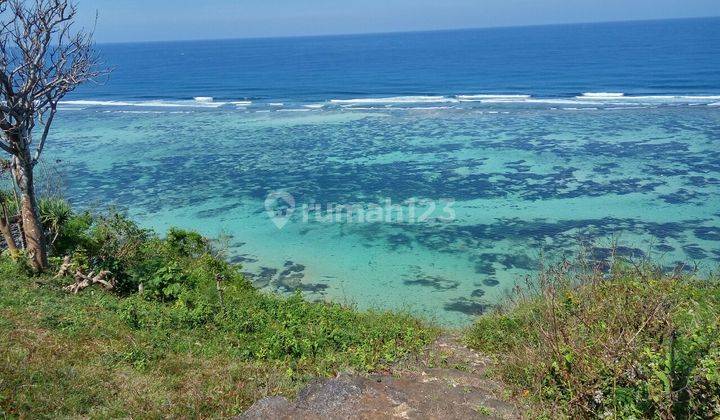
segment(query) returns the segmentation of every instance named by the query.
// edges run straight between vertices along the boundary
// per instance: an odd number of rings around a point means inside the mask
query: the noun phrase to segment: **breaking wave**
[[[397,97],[373,98],[343,99],[331,99],[329,102],[336,105],[357,105],[380,104],[405,104],[438,103],[455,103],[460,101],[456,98],[454,98],[443,96],[399,96]]]
[[[491,106],[508,107],[514,105],[532,107],[557,107],[561,108],[588,107],[607,109],[619,109],[635,107],[678,106],[690,106],[705,105],[713,107],[720,107],[720,95],[709,94],[701,95],[633,95],[617,92],[586,92],[575,96],[559,97],[538,97],[528,94],[465,94],[453,96],[404,96],[374,97],[347,99],[330,99],[323,102],[311,101],[292,101],[288,103],[270,99],[254,101],[248,100],[233,100],[217,101],[212,97],[199,96],[189,100],[167,100],[163,99],[145,100],[100,100],[86,99],[61,101],[60,105],[67,110],[77,110],[97,108],[130,109],[138,108],[159,109],[213,109],[244,110],[250,107],[254,110],[267,110],[276,111],[291,110],[320,111],[328,109],[436,109],[456,108],[461,109],[485,108]]]

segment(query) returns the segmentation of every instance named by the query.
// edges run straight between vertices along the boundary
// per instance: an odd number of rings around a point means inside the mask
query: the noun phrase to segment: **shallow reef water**
[[[514,283],[536,270],[543,261],[573,254],[582,243],[593,243],[593,256],[603,260],[611,256],[611,241],[618,240],[617,254],[634,258],[654,257],[670,268],[681,262],[697,263],[701,270],[713,270],[720,260],[720,108],[716,106],[559,107],[494,105],[470,107],[440,106],[327,106],[290,110],[217,107],[179,108],[76,106],[62,110],[47,148],[46,161],[61,167],[71,201],[84,209],[113,204],[125,209],[144,225],[161,232],[174,225],[194,229],[211,236],[228,238],[230,259],[241,264],[259,287],[286,292],[301,289],[308,297],[354,304],[360,307],[406,309],[451,325],[461,325],[499,300]],[[304,211],[317,205],[322,209],[335,205],[355,205],[365,219]],[[392,202],[392,214],[370,216]],[[269,204],[265,198],[279,192]]]

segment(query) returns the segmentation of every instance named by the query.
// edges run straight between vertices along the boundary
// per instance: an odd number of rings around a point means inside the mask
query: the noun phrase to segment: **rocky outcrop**
[[[519,412],[515,405],[502,399],[502,386],[487,378],[485,372],[489,361],[447,337],[439,339],[428,352],[425,359],[413,367],[413,363],[407,362],[388,373],[364,376],[344,374],[335,378],[315,381],[302,390],[294,402],[281,397],[270,397],[259,401],[238,419],[445,419],[492,418],[520,418]]]

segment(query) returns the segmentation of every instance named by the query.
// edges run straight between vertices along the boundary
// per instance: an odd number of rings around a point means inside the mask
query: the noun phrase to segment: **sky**
[[[97,42],[122,42],[260,37],[293,36],[406,31],[551,24],[716,16],[720,16],[720,0],[75,0],[80,6],[80,25],[92,26],[96,13],[99,17],[95,33]]]

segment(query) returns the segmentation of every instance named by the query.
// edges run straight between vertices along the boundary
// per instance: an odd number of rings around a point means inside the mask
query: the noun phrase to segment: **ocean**
[[[447,325],[462,325],[505,297],[508,290],[540,267],[589,247],[593,257],[606,258],[613,246],[620,255],[640,259],[650,256],[670,269],[683,262],[707,272],[718,267],[720,252],[720,19],[683,20],[506,28],[394,34],[97,45],[104,62],[115,69],[108,79],[86,85],[63,101],[45,153],[45,163],[61,171],[70,201],[79,208],[98,209],[112,204],[125,210],[144,226],[163,232],[172,225],[193,229],[219,239],[258,287],[280,292],[303,291],[307,297],[371,308],[408,310]]]

